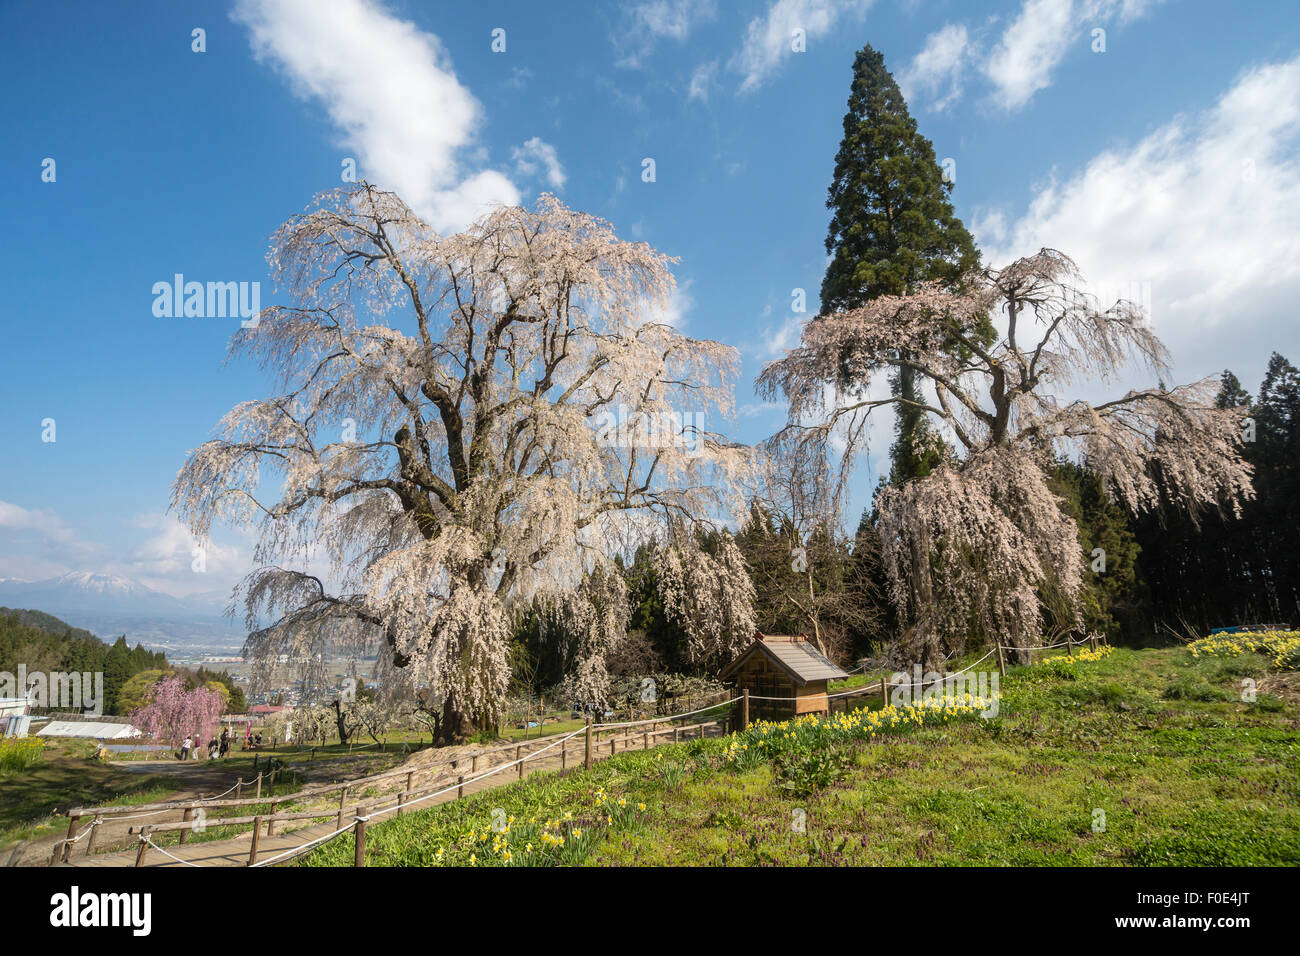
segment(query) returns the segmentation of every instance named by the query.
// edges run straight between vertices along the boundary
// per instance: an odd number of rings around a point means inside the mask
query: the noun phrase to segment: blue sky
[[[445,4],[404,2],[59,4],[17,1],[0,6],[0,72],[5,88],[1,244],[7,293],[0,367],[0,575],[35,579],[79,568],[123,574],[176,594],[224,588],[248,567],[248,542],[231,531],[217,534],[204,578],[191,574],[188,537],[165,513],[169,484],[185,456],[235,402],[268,393],[271,383],[254,367],[224,364],[225,344],[239,320],[155,318],[151,286],[178,273],[202,281],[262,281],[265,305],[274,300],[264,262],[268,234],[320,191],[339,184],[342,161],[354,158],[360,175],[398,191],[439,227],[452,228],[488,200],[531,202],[543,189],[680,259],[673,319],[691,334],[736,344],[745,355],[734,435],[753,442],[780,427],[782,412],[756,402],[750,384],[762,365],[798,339],[791,290],[805,288],[811,314],[824,269],[825,201],[856,49],[868,42],[882,50],[938,156],[955,162],[955,204],[991,264],[1050,244],[1073,255],[1099,288],[1145,300],[1185,382],[1231,366],[1253,391],[1272,349],[1300,361],[1295,305],[1300,296],[1300,18],[1288,3],[1133,0],[935,0]],[[43,420],[55,420],[56,442],[42,441]],[[644,159],[655,160],[655,182],[642,182]],[[192,50],[194,28],[205,30],[205,52]],[[791,50],[793,30],[803,30],[806,50]],[[505,52],[492,51],[495,29],[504,29]],[[45,159],[54,159],[54,182],[42,181]]]

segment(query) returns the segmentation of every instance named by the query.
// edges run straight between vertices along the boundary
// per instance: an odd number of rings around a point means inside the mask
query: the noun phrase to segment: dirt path
[[[179,787],[166,795],[167,802],[182,802],[213,798],[234,788],[241,773],[220,761],[181,761],[173,759],[120,761],[112,765],[122,772],[169,779]],[[336,757],[310,762],[304,761],[287,764],[289,768],[302,774],[308,783],[332,782],[376,772],[378,763],[387,765],[388,759],[377,760],[374,755],[367,757]],[[65,829],[0,850],[0,866],[48,866],[55,846],[66,837],[66,817],[62,822]],[[102,847],[127,844],[136,839],[128,830],[145,822],[176,822],[182,818],[182,810],[147,816],[142,819],[127,816],[106,818],[95,838],[97,844]],[[83,854],[89,845],[84,837],[71,853]],[[243,767],[246,776],[249,768]]]
[[[162,851],[151,846],[146,852],[143,866],[248,866],[251,847],[251,832],[232,839],[164,846]],[[314,839],[335,832],[336,820],[332,815],[327,821],[269,836],[264,832],[259,834],[257,860],[264,861],[297,848]],[[583,757],[581,736],[570,741],[567,755],[562,758],[558,748],[544,756],[522,763],[523,776],[580,765]],[[83,850],[74,850],[67,865],[78,867],[119,867],[136,865],[137,850],[85,856]],[[518,769],[505,763],[502,769],[488,777],[481,777],[492,768],[480,771],[480,778],[465,784],[460,789],[467,795],[501,787],[521,779]],[[450,774],[445,777],[445,785],[453,788],[446,793],[419,801],[417,810],[459,799],[456,775]],[[397,807],[369,814],[371,823],[396,815]],[[601,742],[594,756],[596,760],[610,757],[608,742]],[[168,815],[158,815],[156,822],[180,820],[181,811],[173,811]],[[720,733],[719,725],[712,725],[703,732],[710,737]],[[375,802],[391,802],[393,794],[374,797]],[[648,739],[636,741],[635,750],[652,742]],[[352,821],[345,815],[345,825]]]

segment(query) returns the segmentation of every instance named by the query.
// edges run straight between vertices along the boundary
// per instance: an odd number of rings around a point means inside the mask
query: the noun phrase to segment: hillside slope
[[[792,743],[776,759],[736,760],[739,741],[705,740],[610,758],[587,771],[533,780],[380,824],[368,834],[369,865],[588,863],[598,865],[1300,865],[1300,722],[1295,704],[1265,692],[1244,703],[1241,679],[1274,680],[1263,657],[1197,660],[1181,648],[1141,651],[1117,650],[1104,660],[1014,668],[1002,684],[1001,713],[992,720],[969,718],[879,734],[876,738],[807,750],[780,727],[767,733]],[[341,837],[314,853],[305,865],[345,865],[353,859],[350,837]]]

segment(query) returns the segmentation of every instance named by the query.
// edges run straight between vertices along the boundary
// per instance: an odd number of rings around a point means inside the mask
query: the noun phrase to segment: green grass
[[[46,742],[40,761],[28,769],[16,772],[0,772],[0,847],[7,847],[21,840],[29,840],[66,831],[67,819],[59,815],[74,806],[133,805],[165,799],[181,782],[142,774],[129,774],[113,768],[112,763],[93,759],[94,743],[88,740],[56,740]]]
[[[475,865],[502,862],[491,850],[493,808],[515,818],[511,865],[523,862],[514,840],[531,826],[571,814],[554,832],[584,831],[567,856],[527,854],[531,861],[599,865],[1300,865],[1300,727],[1295,706],[1265,695],[1243,702],[1241,680],[1266,673],[1269,661],[1257,655],[1229,660],[1200,658],[1178,649],[1116,651],[1102,661],[1013,668],[1002,683],[1001,715],[992,720],[961,720],[861,741],[828,744],[846,764],[817,778],[812,795],[795,797],[775,760],[737,767],[718,738],[620,755],[566,776],[548,774],[372,826],[367,835],[369,865],[465,864],[475,840],[488,851],[476,853]],[[314,852],[303,865],[349,865],[354,852],[348,835]],[[647,806],[635,819],[606,821],[596,800],[601,796]]]
[[[540,728],[536,727],[523,728],[512,726],[502,727],[499,735],[503,738],[511,741],[533,739],[541,736],[548,736],[570,732],[584,726],[585,721],[581,719],[562,719],[560,720],[548,720]]]

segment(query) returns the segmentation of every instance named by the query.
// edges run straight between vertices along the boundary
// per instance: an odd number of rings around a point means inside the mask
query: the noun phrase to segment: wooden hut
[[[749,690],[749,719],[782,720],[805,714],[829,712],[827,681],[848,677],[846,673],[819,652],[816,647],[802,635],[794,636],[764,635],[759,633],[748,647],[718,675],[720,680],[735,679],[737,691]],[[761,698],[792,698],[784,700],[765,700]]]

